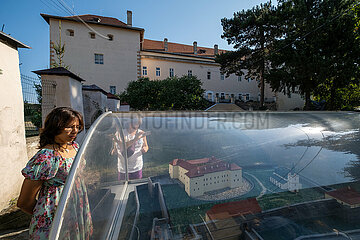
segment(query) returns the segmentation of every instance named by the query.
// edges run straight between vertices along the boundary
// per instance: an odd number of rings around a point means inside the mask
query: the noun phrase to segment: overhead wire
[[[53,4],[52,6],[51,3],[46,2],[46,0],[40,0],[40,2],[44,4],[46,6],[51,10],[55,9],[54,8]],[[58,14],[61,14],[61,12],[59,12],[59,10],[55,5],[56,11]]]
[[[107,40],[111,39],[109,37],[102,34],[93,28],[88,24],[73,10],[69,7],[67,3],[62,0],[51,0],[47,1],[43,0],[40,0],[42,3],[51,9],[57,10],[55,11],[57,12],[64,13],[67,15],[71,15],[69,16],[74,17],[87,27],[90,30],[100,37],[105,39]],[[48,5],[51,4],[51,6]]]
[[[288,172],[285,176],[286,176],[294,170],[295,168],[301,161],[305,155],[309,148],[309,146],[307,146],[307,147],[300,158],[299,159],[296,163]],[[291,127],[301,130],[306,136],[308,140],[308,142],[310,142],[310,138],[308,134],[303,130],[300,128],[298,128],[294,126]],[[272,192],[276,191],[279,187],[275,185],[276,187],[270,191],[272,191]]]
[[[59,4],[58,3],[56,0],[49,0],[50,3],[58,9],[61,9],[59,10],[66,13],[64,14],[69,14],[68,11]]]
[[[56,0],[74,17],[75,17],[81,22],[90,30],[92,31],[99,36],[107,40],[111,39],[107,36],[105,36],[100,33],[93,28],[88,24],[74,11],[62,0]]]

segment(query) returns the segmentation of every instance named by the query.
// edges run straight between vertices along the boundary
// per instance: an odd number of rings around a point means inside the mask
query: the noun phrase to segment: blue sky
[[[130,9],[133,13],[133,26],[140,27],[145,29],[145,38],[156,40],[162,40],[166,37],[169,41],[191,45],[194,41],[198,41],[198,46],[211,47],[215,44],[219,44],[219,48],[228,50],[232,49],[225,40],[221,39],[222,29],[220,20],[224,17],[231,18],[234,12],[250,8],[266,1],[262,0],[225,0],[221,1],[217,0],[147,0],[68,0],[22,0],[18,1],[2,0],[0,8],[0,31],[4,27],[4,31],[33,49],[19,49],[20,61],[20,70],[22,74],[28,75],[33,77],[37,76],[30,71],[49,68],[49,27],[45,20],[40,16],[40,12],[52,15],[67,16],[72,15],[61,7],[59,2],[63,1],[77,14],[92,14],[117,18],[126,23],[126,11]]]

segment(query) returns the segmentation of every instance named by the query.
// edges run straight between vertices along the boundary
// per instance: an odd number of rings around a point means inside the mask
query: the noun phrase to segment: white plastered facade
[[[16,198],[18,195],[24,178],[21,174],[21,169],[24,168],[28,159],[26,151],[24,116],[24,105],[21,87],[18,50],[0,41],[0,67],[1,71],[0,78],[1,87],[0,94],[0,150],[1,154],[0,167],[0,180],[2,184],[0,190],[0,210],[8,206],[10,200]]]
[[[65,45],[65,51],[63,59],[65,65],[69,66],[69,70],[75,74],[86,80],[87,85],[95,84],[106,91],[110,92],[110,86],[115,86],[117,93],[123,92],[129,82],[137,79],[138,65],[138,57],[140,49],[140,32],[135,30],[92,24],[88,24],[96,31],[93,31],[80,22],[65,20],[61,20],[61,43]],[[57,58],[52,49],[54,45],[58,44],[60,38],[59,31],[59,19],[50,18],[49,22],[50,28],[50,58],[56,60]],[[112,41],[103,38],[96,33],[94,38],[90,38],[90,32],[95,32],[107,37],[110,33],[113,37]],[[95,64],[95,54],[103,54],[103,64]],[[75,36],[69,36],[68,30],[72,30]]]

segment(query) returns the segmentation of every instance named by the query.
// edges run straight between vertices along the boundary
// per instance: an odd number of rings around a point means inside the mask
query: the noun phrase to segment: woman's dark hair
[[[84,126],[83,119],[82,115],[78,112],[68,107],[59,107],[52,110],[47,116],[45,120],[44,126],[40,134],[40,141],[39,148],[43,148],[45,146],[49,144],[56,144],[55,140],[55,136],[59,135],[69,123],[75,119],[78,119],[79,123],[79,132],[83,130]]]

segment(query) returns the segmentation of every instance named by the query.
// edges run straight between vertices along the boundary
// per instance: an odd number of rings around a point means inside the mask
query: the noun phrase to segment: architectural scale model
[[[242,186],[242,168],[233,163],[227,163],[213,157],[205,158],[192,160],[174,159],[169,165],[169,171],[170,177],[178,179],[184,184],[186,193],[192,197],[200,196],[207,192],[213,191],[226,188],[234,188]]]
[[[281,189],[288,190],[293,192],[297,192],[302,188],[302,184],[300,184],[299,179],[299,177],[293,169],[290,171],[286,168],[281,167],[275,169],[272,176],[270,178],[270,182],[272,183]]]

